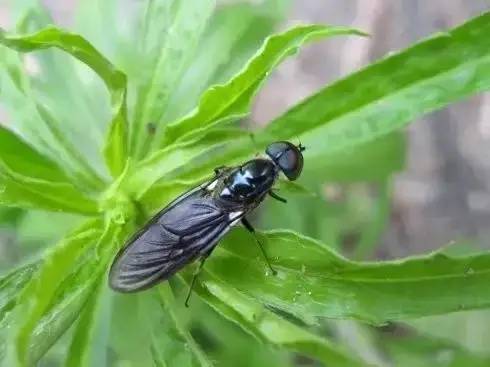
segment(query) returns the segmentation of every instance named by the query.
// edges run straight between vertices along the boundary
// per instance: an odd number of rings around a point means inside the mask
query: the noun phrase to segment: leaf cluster
[[[333,37],[367,35],[354,29],[316,24],[298,25],[270,35],[280,17],[275,11],[281,2],[268,0],[259,6],[243,4],[216,7],[214,0],[140,1],[124,25],[116,19],[118,1],[82,1],[73,31],[52,26],[48,13],[37,2],[18,2],[16,30],[0,30],[0,102],[10,119],[0,124],[0,202],[4,207],[72,214],[76,228],[38,255],[10,270],[0,280],[0,355],[6,366],[32,366],[57,345],[64,345],[62,358],[67,366],[116,365],[117,361],[128,361],[134,365],[177,366],[210,366],[233,357],[222,350],[238,351],[256,348],[254,365],[288,364],[290,351],[333,366],[362,366],[373,362],[334,334],[342,327],[325,319],[349,319],[377,325],[463,310],[481,309],[490,307],[490,253],[450,257],[444,251],[413,258],[379,262],[351,261],[338,253],[339,232],[324,232],[325,227],[341,228],[345,212],[359,212],[358,208],[326,209],[311,205],[300,217],[284,215],[284,210],[269,206],[269,226],[292,228],[261,233],[279,275],[270,275],[245,231],[236,229],[224,241],[208,264],[197,288],[196,317],[182,311],[181,288],[189,282],[192,270],[184,271],[171,283],[137,296],[119,296],[107,289],[106,272],[114,255],[137,226],[180,193],[205,179],[215,166],[236,164],[260,151],[271,141],[300,139],[305,146],[305,181],[309,188],[283,183],[283,190],[300,195],[292,209],[319,199],[324,181],[373,182],[380,188],[376,206],[376,224],[365,231],[354,256],[362,260],[373,249],[388,212],[391,176],[404,165],[404,139],[399,130],[421,115],[490,88],[490,13],[485,14],[385,58],[319,90],[251,134],[242,123],[249,118],[254,98],[273,70],[306,45]],[[426,349],[445,348],[462,359],[488,365],[488,359],[428,335],[422,346],[419,339],[387,340],[385,349],[401,361],[419,358]],[[371,340],[383,338],[364,324],[360,327]],[[228,321],[246,332],[239,333]],[[260,344],[277,347],[274,352]],[[310,219],[322,214],[320,222]]]

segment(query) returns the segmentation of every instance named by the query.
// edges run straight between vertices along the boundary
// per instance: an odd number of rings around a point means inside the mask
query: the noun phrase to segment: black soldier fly
[[[240,222],[252,233],[263,254],[269,268],[274,273],[263,247],[255,234],[255,230],[245,217],[268,196],[285,203],[285,199],[274,193],[273,186],[281,172],[291,181],[296,180],[301,173],[303,166],[302,144],[297,146],[287,141],[280,141],[270,144],[266,149],[267,158],[255,158],[237,167],[216,167],[214,177],[203,184],[183,194],[159,212],[138,232],[131,238],[117,255],[110,269],[109,279],[110,287],[119,292],[133,292],[143,290],[169,278],[186,265],[199,258],[201,260],[198,270],[194,275],[186,300],[186,307],[199,271],[219,241],[232,227]]]

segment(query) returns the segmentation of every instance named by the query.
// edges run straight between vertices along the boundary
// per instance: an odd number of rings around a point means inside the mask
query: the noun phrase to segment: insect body
[[[282,202],[287,202],[272,191],[280,172],[284,173],[289,180],[295,180],[300,175],[303,166],[302,145],[297,146],[285,141],[271,143],[266,150],[267,158],[256,158],[234,168],[222,167],[215,169],[215,176],[206,183],[191,190],[179,197],[153,217],[142,229],[133,236],[115,258],[109,274],[109,283],[114,290],[122,292],[133,292],[145,289],[167,279],[189,263],[200,258],[201,262],[200,269],[221,238],[235,225],[240,222],[253,234],[254,230],[245,216],[262,202],[267,194]],[[263,248],[256,237],[258,243],[267,261]],[[195,275],[191,285],[191,290],[196,278]]]

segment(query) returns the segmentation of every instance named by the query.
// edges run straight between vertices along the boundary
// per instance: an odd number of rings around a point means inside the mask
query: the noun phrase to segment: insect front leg
[[[277,273],[273,268],[271,265],[267,255],[264,248],[262,244],[259,240],[255,232],[255,230],[248,220],[244,217],[240,220],[244,226],[254,237],[263,255],[265,260],[273,275],[276,275]]]
[[[216,177],[220,176],[222,173],[228,169],[228,167],[224,166],[217,166],[219,167],[214,168],[214,172]]]
[[[276,194],[274,191],[270,190],[268,193],[271,197],[283,203],[287,203],[287,200],[284,198]]]

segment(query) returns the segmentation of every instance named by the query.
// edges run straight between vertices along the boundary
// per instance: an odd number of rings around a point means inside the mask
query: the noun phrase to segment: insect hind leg
[[[196,281],[201,271],[206,260],[209,256],[214,248],[213,246],[210,250],[201,257],[199,266],[198,267],[194,273],[191,282],[185,301],[185,307],[189,307],[189,301]]]
[[[271,265],[266,252],[262,244],[258,238],[256,234],[255,230],[248,220],[244,217],[240,220],[244,226],[254,237],[262,253],[266,263],[273,275],[277,275],[277,271]]]

